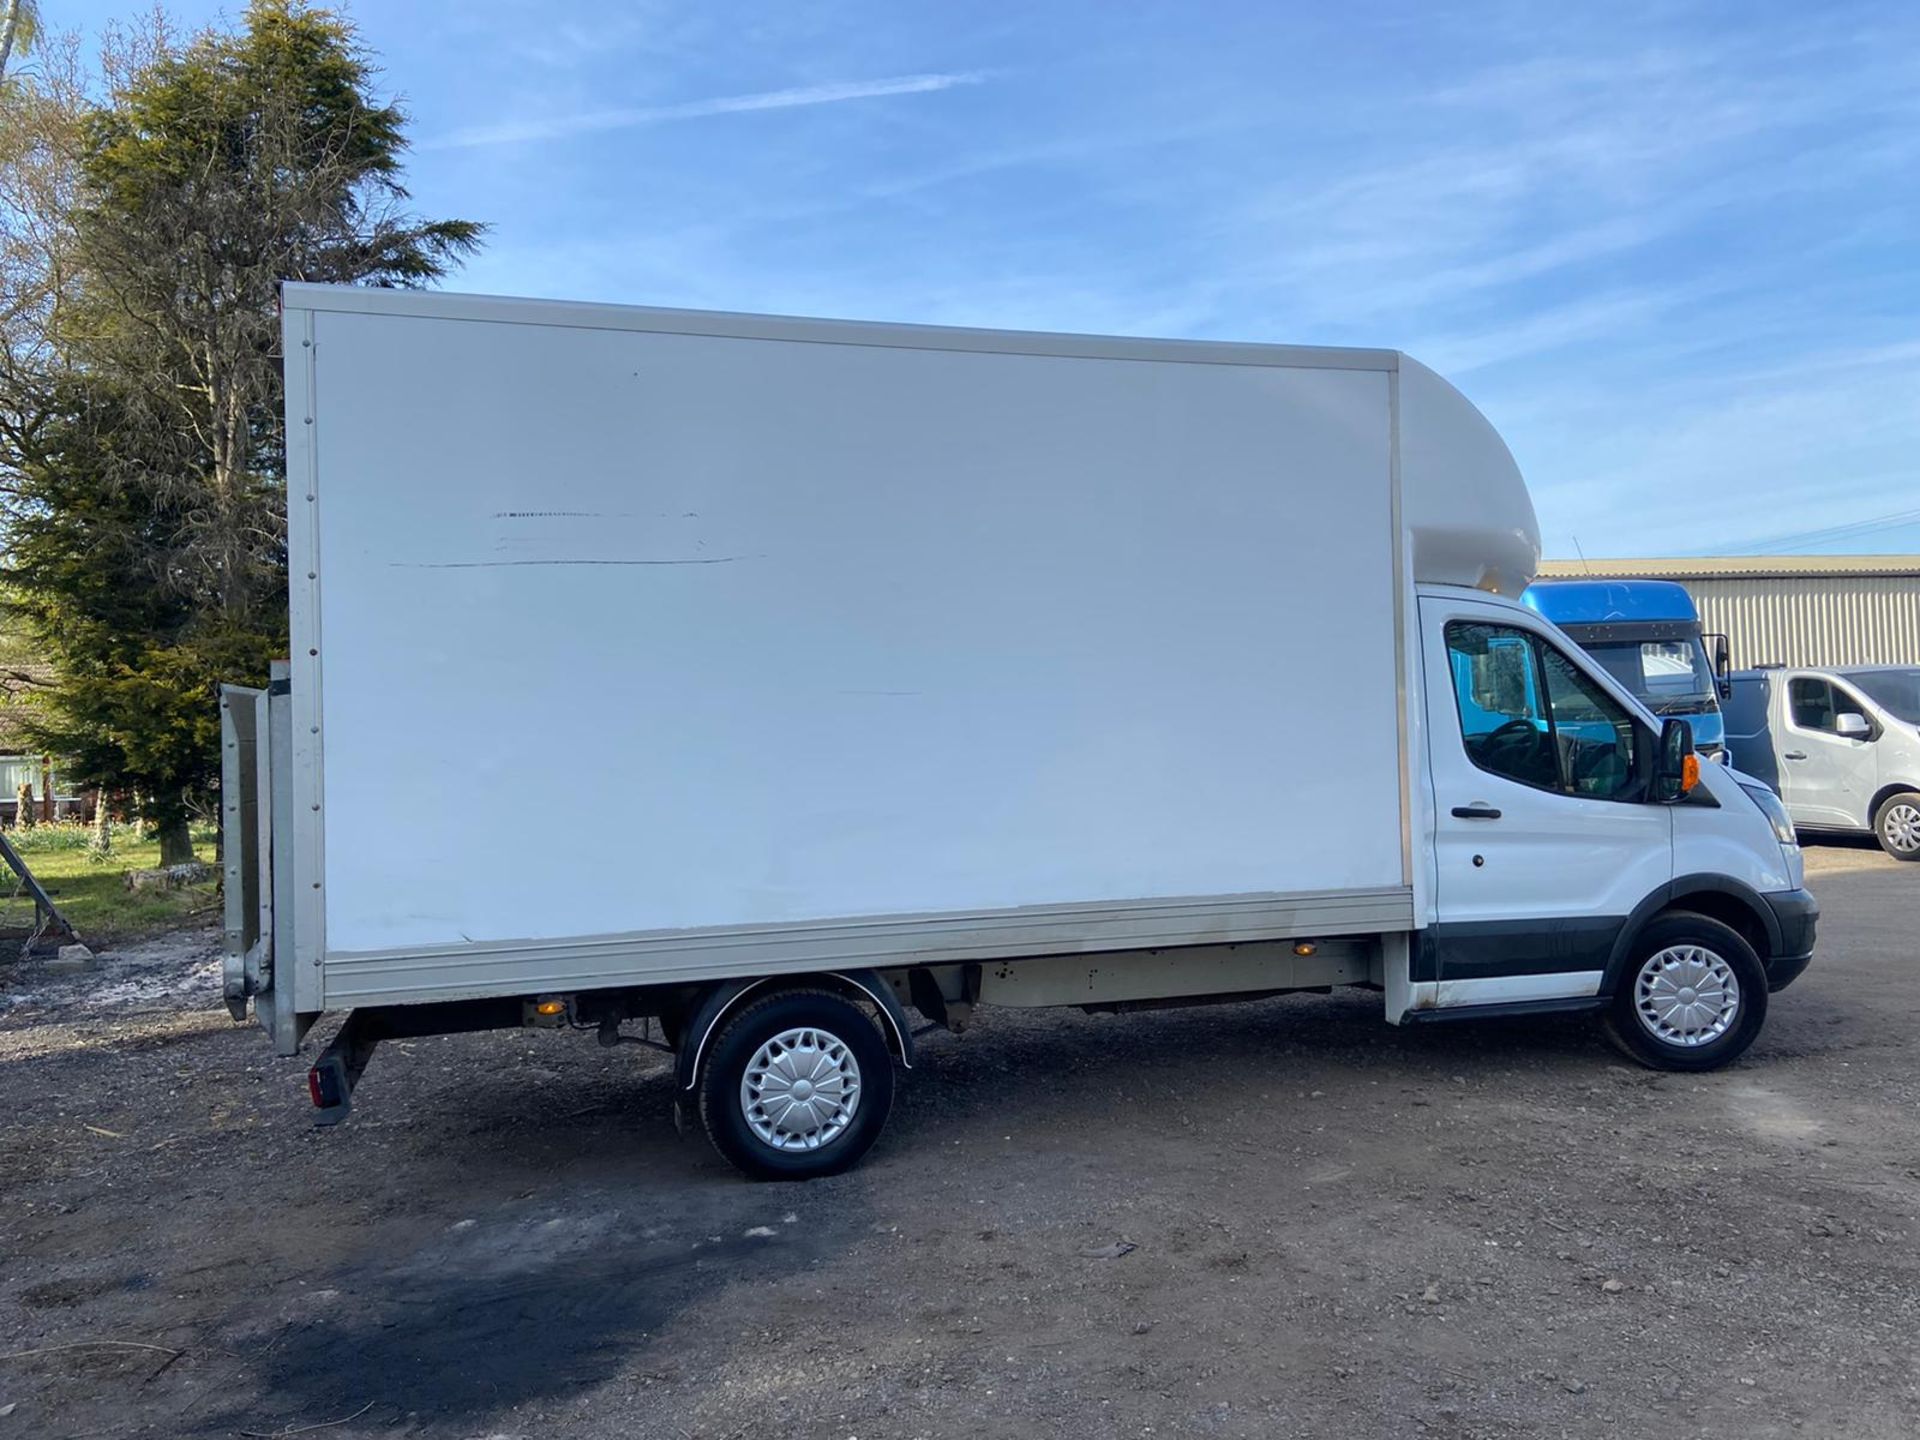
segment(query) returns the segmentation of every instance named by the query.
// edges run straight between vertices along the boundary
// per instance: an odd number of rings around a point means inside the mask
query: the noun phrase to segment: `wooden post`
[[[53,772],[50,757],[43,756],[41,765],[42,775],[42,819],[48,823],[56,819],[56,805],[53,782]]]

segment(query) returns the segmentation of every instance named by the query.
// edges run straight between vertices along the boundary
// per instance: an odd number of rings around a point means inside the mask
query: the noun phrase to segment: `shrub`
[[[91,850],[96,849],[97,826],[78,820],[64,819],[38,824],[14,837],[15,848],[24,855]],[[109,822],[109,849],[123,842],[137,843],[146,838],[138,824]]]

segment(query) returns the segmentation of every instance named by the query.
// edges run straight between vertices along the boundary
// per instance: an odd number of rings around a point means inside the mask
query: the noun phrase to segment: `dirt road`
[[[688,1437],[1123,1436],[1911,1436],[1920,1432],[1920,955],[1920,874],[1864,849],[1811,851],[1824,917],[1817,965],[1776,1002],[1767,1032],[1743,1064],[1709,1077],[1660,1076],[1627,1066],[1581,1022],[1391,1030],[1367,993],[1121,1017],[992,1012],[965,1038],[929,1037],[879,1149],[856,1174],[799,1187],[742,1183],[698,1137],[675,1137],[660,1065],[570,1034],[527,1032],[391,1044],[376,1058],[347,1127],[312,1130],[298,1061],[276,1061],[219,1011],[210,941],[156,946],[78,980],[0,973],[0,1438],[277,1435],[336,1421],[318,1437]]]

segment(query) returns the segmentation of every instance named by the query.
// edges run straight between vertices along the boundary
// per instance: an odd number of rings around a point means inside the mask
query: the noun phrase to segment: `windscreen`
[[[1845,678],[1883,708],[1897,718],[1910,724],[1920,724],[1920,669],[1891,669],[1853,672],[1843,672]]]
[[[1696,637],[1680,640],[1594,641],[1582,646],[1604,669],[1644,702],[1657,715],[1694,713],[1715,708],[1716,690],[1713,672],[1702,642]]]

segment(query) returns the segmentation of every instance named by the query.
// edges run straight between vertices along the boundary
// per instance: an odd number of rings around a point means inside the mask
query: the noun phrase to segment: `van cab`
[[[1734,673],[1726,713],[1734,764],[1774,788],[1796,827],[1806,830],[1873,834],[1887,854],[1904,861],[1920,860],[1920,667],[1881,666],[1836,670],[1771,668]]]
[[[1477,592],[1421,587],[1421,613],[1428,677],[1428,780],[1432,787],[1436,915],[1414,953],[1414,1004],[1401,1022],[1496,1003],[1594,1010],[1607,1020],[1614,1039],[1639,1059],[1671,1066],[1677,1053],[1713,1054],[1735,1012],[1704,1009],[1703,995],[1740,992],[1719,975],[1720,955],[1699,925],[1742,930],[1760,962],[1744,993],[1781,990],[1801,973],[1810,959],[1818,907],[1806,891],[1794,831],[1776,797],[1751,778],[1718,764],[1692,765],[1692,786],[1680,797],[1657,786],[1661,749],[1688,736],[1685,719],[1656,717],[1620,680],[1531,607]],[[1685,1013],[1665,1024],[1656,1010],[1666,967],[1697,953],[1714,954],[1715,984],[1689,970],[1672,991],[1687,994]]]

